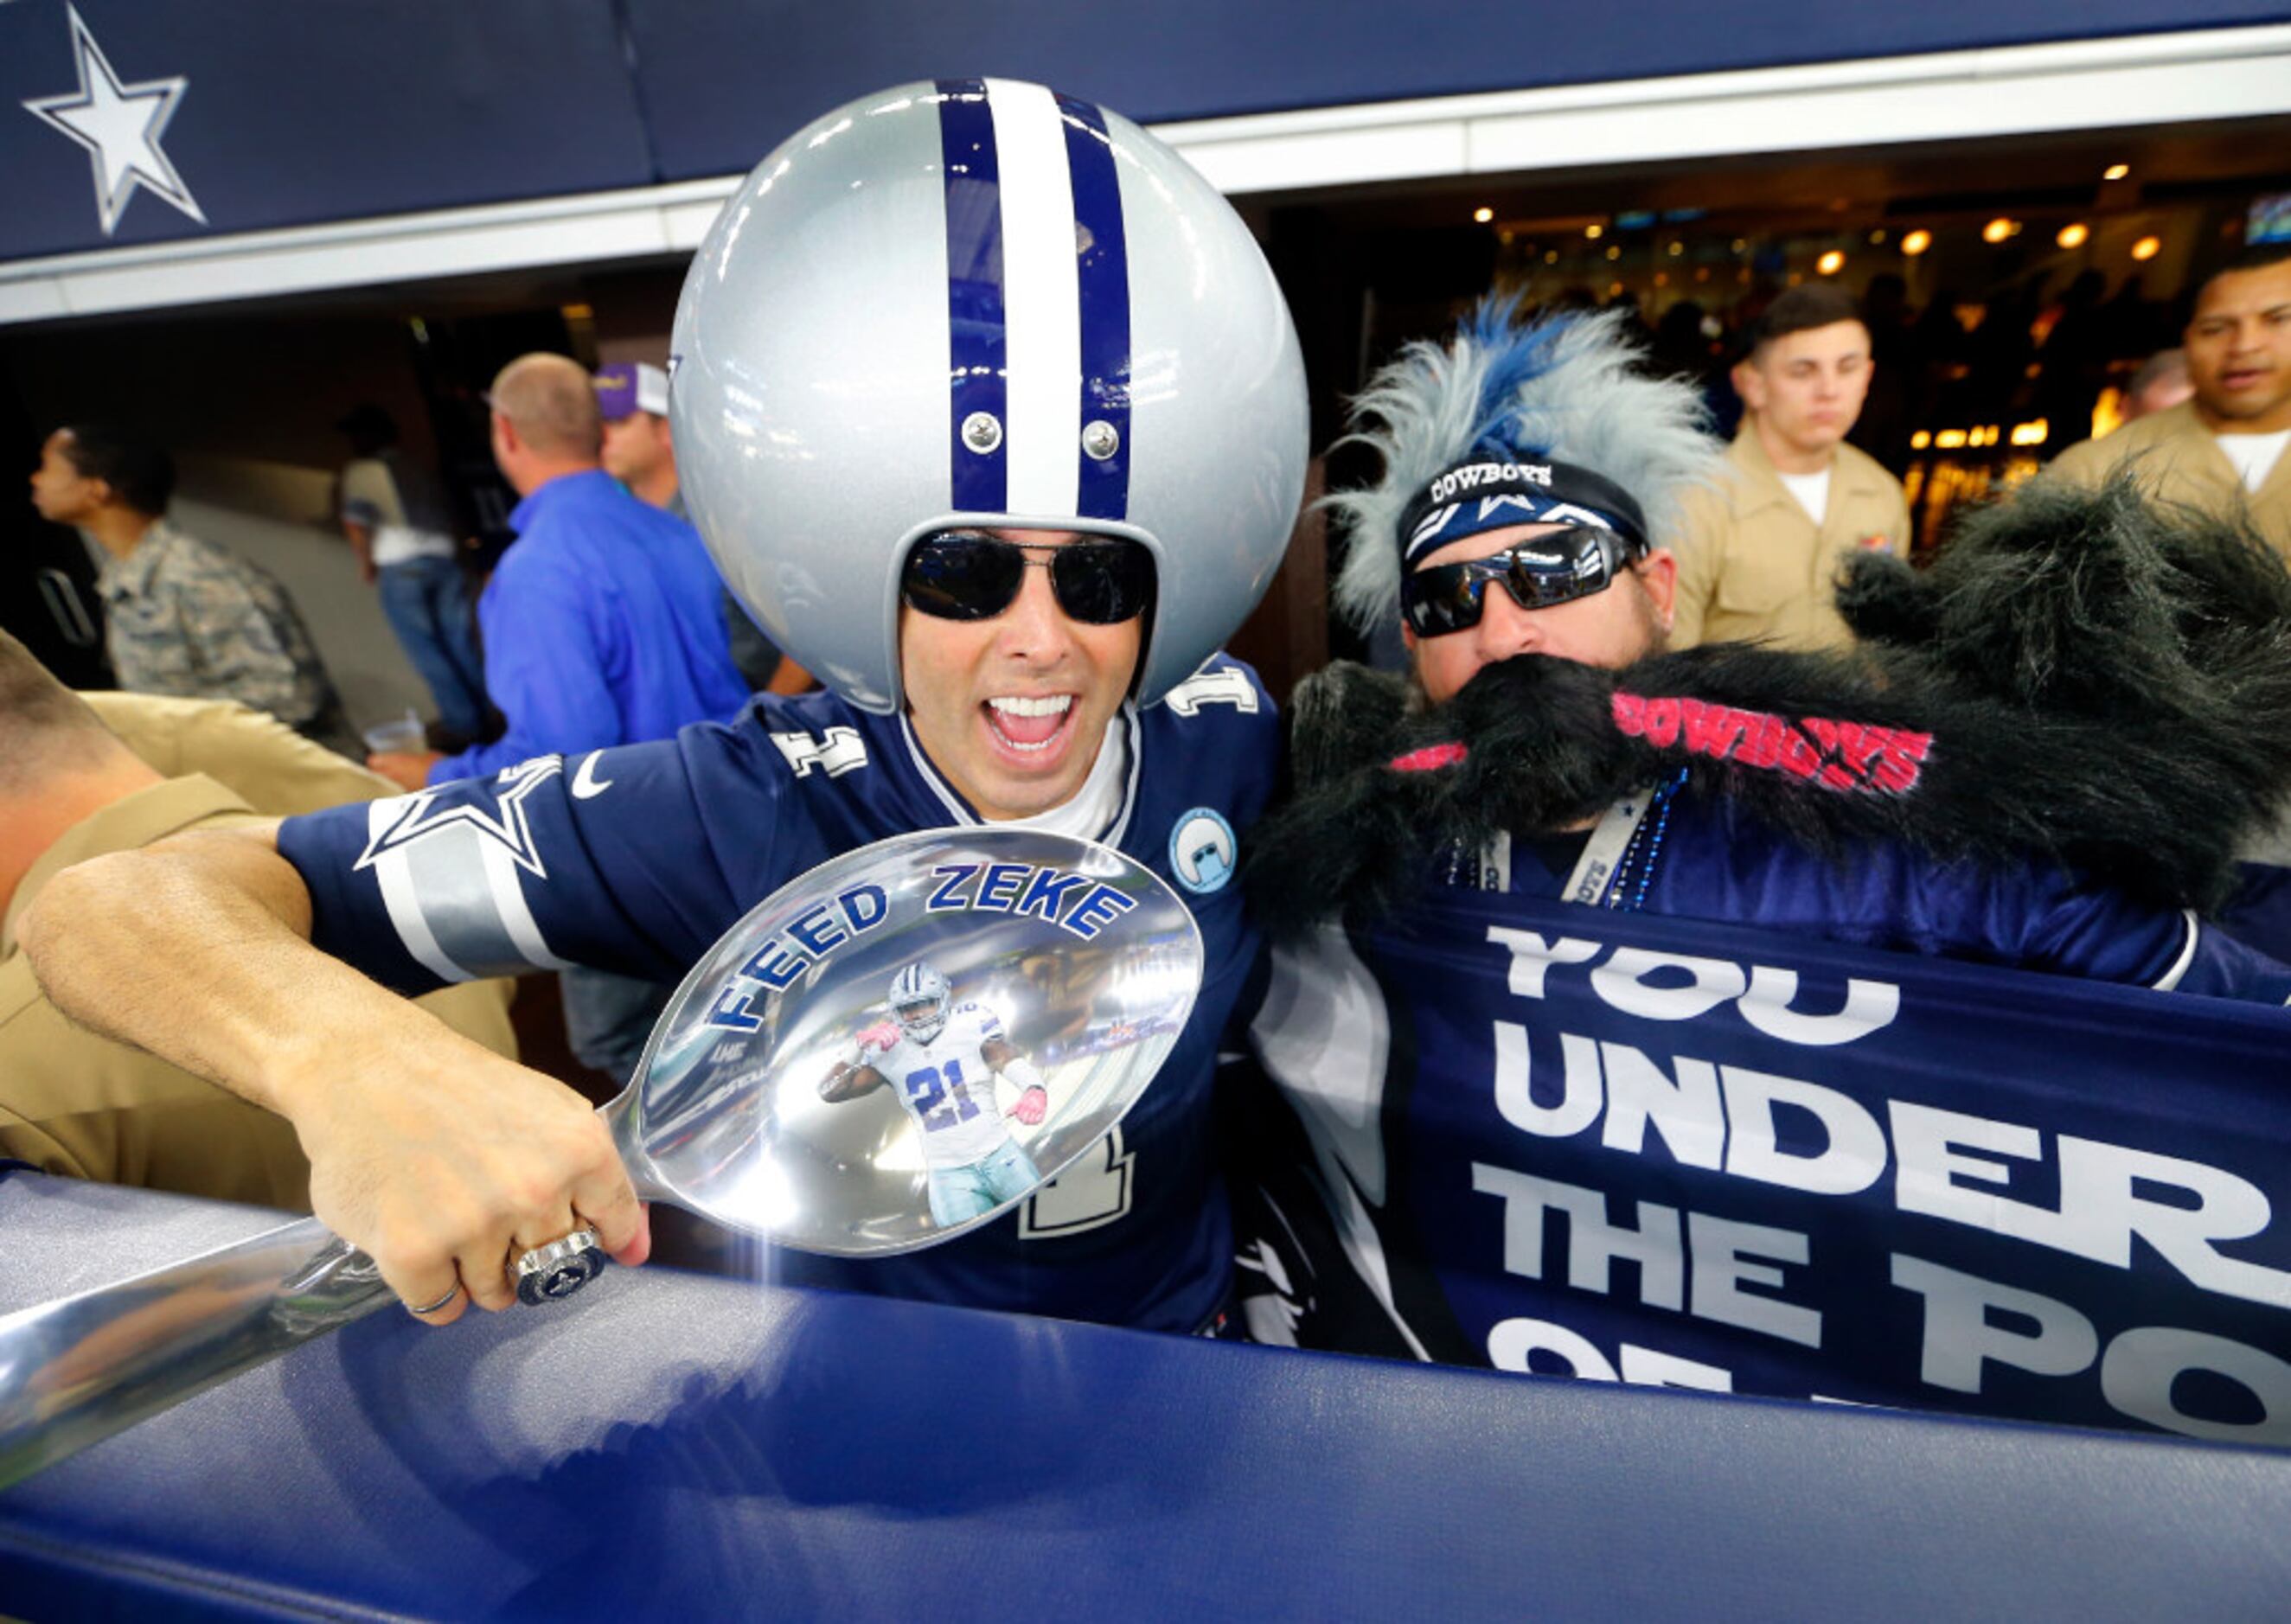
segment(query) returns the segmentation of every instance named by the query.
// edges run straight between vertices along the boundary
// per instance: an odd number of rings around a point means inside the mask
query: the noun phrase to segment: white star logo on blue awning
[[[206,219],[158,143],[189,81],[181,76],[123,85],[76,9],[68,5],[80,84],[76,92],[29,100],[22,107],[89,151],[99,212],[104,234],[112,235],[129,198],[139,185],[204,226]]]

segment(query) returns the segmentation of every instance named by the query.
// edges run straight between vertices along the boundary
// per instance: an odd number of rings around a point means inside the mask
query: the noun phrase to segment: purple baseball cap
[[[667,374],[660,368],[645,363],[616,363],[601,367],[593,374],[600,415],[607,422],[619,422],[639,411],[665,417],[669,412]]]

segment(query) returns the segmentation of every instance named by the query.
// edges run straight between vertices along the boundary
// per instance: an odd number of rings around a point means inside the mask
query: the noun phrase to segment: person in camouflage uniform
[[[333,731],[340,716],[333,685],[289,595],[270,575],[212,543],[175,528],[164,517],[175,481],[172,461],[164,451],[98,427],[72,425],[50,435],[31,482],[33,503],[49,520],[77,527],[104,550],[98,585],[107,613],[107,649],[120,687],[134,692],[237,700],[315,736]]]

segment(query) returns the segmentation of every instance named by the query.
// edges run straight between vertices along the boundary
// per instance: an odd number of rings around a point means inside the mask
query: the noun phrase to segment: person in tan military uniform
[[[1752,327],[1750,353],[1733,369],[1732,380],[1748,409],[1728,454],[1727,478],[1687,497],[1673,546],[1678,560],[1673,647],[1683,647],[1707,641],[1762,639],[1797,649],[1845,645],[1851,636],[1834,607],[1834,579],[1843,557],[1859,549],[1907,551],[1911,527],[1901,486],[1875,461],[1844,440],[1861,412],[1871,376],[1870,336],[1849,296],[1828,285],[1809,285],[1782,293]]]
[[[60,687],[16,640],[0,632],[0,1162],[22,1162],[51,1173],[308,1211],[309,1170],[291,1124],[168,1063],[72,1025],[44,998],[16,940],[17,923],[49,880],[70,864],[104,853],[138,848],[175,832],[386,795],[394,786],[302,738],[274,719],[232,703],[123,694],[79,696]],[[495,980],[445,989],[419,1001],[454,1029],[507,1057],[517,1053],[508,1016],[510,984]]]
[[[2082,442],[2062,454],[2047,471],[2081,483],[2095,484],[2126,462],[2155,494],[2223,516],[2242,515],[2279,551],[2291,558],[2291,243],[2251,248],[2202,285],[2183,341],[2193,398],[2177,406],[2127,423],[2101,440]]]

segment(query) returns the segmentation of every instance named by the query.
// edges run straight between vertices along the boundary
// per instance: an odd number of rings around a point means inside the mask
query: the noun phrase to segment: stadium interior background
[[[1438,333],[1485,290],[1515,291],[1530,303],[1623,304],[1636,310],[1660,368],[1700,377],[1723,430],[1740,411],[1724,375],[1741,325],[1785,285],[1831,277],[1864,302],[1876,336],[1877,382],[1853,438],[1906,481],[1922,555],[1941,542],[1949,513],[2118,419],[2125,384],[2144,357],[2177,342],[2192,272],[2291,193],[2291,117],[1245,194],[1234,200],[1266,246],[1295,312],[1308,360],[1318,448],[1337,438],[1346,397],[1404,342]],[[189,523],[255,555],[293,590],[357,718],[384,717],[421,698],[330,520],[334,473],[347,452],[332,424],[368,399],[392,412],[414,456],[438,458],[472,533],[500,547],[512,497],[490,463],[481,391],[500,365],[529,349],[559,350],[589,365],[663,358],[685,257],[652,255],[0,327],[0,442],[17,473],[29,472],[46,427],[79,416],[125,421],[176,450]],[[73,681],[102,681],[90,567],[76,539],[14,502],[0,504],[1,612]],[[1283,577],[1237,643],[1278,692],[1354,640],[1326,615],[1322,528],[1309,515]]]

